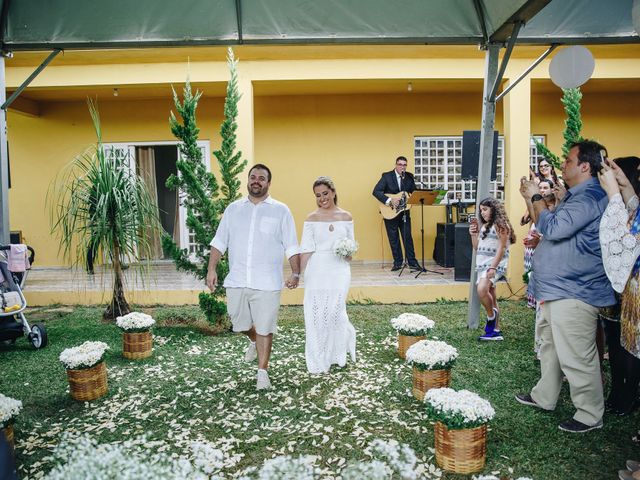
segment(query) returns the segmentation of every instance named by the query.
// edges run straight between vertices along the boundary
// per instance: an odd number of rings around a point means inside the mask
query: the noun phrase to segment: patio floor
[[[425,267],[434,272],[425,272],[418,276],[406,270],[400,275],[390,271],[390,264],[353,262],[350,301],[373,301],[385,303],[416,303],[445,298],[466,299],[469,282],[455,282],[453,268],[444,268],[433,262],[426,262]],[[89,275],[82,270],[60,267],[34,267],[30,272],[25,288],[25,294],[30,305],[39,305],[55,303],[70,304],[83,304],[102,303],[106,297],[104,292],[110,292],[111,286],[110,272],[104,267],[97,267],[95,275]],[[125,271],[125,280],[127,287],[127,298],[131,301],[144,304],[166,303],[171,304],[197,303],[197,294],[206,289],[203,282],[188,274],[177,271],[173,263],[169,261],[159,261],[152,264],[149,278],[144,282],[139,267],[133,266]],[[304,285],[302,281],[300,289],[283,291],[282,304],[302,304]]]

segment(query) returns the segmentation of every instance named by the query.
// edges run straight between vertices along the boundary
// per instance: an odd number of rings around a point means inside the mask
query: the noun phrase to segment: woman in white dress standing
[[[305,354],[308,371],[313,374],[328,372],[332,365],[336,364],[342,367],[346,364],[348,352],[355,363],[356,331],[347,317],[346,302],[351,278],[350,265],[350,256],[345,259],[335,254],[333,246],[337,241],[346,238],[354,239],[353,221],[350,213],[338,207],[335,187],[330,177],[320,177],[312,184],[318,208],[308,216],[304,224],[301,245],[301,268],[304,272],[304,311],[306,336]]]

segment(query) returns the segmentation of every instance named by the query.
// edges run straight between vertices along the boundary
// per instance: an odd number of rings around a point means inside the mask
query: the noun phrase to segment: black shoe
[[[542,409],[542,407],[534,401],[530,394],[517,394],[516,393],[515,398],[520,404],[531,406]]]
[[[394,265],[391,269],[392,273],[393,271],[397,271],[401,269],[403,267],[400,265]]]
[[[566,432],[573,433],[584,433],[596,429],[602,428],[603,424],[601,421],[594,425],[589,426],[572,418],[568,420],[559,424],[559,429]]]
[[[419,265],[413,265],[415,266],[410,266],[410,271],[413,272],[425,272],[426,270],[426,269]]]
[[[612,406],[610,410],[614,415],[621,416],[627,416],[633,413],[640,405],[637,399],[630,404],[632,405],[623,406],[617,405],[619,406]]]

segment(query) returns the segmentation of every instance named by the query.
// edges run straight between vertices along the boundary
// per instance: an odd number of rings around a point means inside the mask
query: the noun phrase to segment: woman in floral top
[[[638,329],[640,322],[640,209],[637,195],[640,191],[640,181],[638,177],[639,157],[626,157],[605,163],[599,175],[600,182],[609,197],[609,203],[603,215],[600,226],[600,240],[604,267],[615,291],[621,295],[619,309],[603,309],[601,316],[604,320],[611,370],[612,381],[611,390],[606,403],[607,407],[618,415],[629,415],[638,405],[637,393],[640,382],[640,333]],[[619,322],[615,319],[619,314]]]

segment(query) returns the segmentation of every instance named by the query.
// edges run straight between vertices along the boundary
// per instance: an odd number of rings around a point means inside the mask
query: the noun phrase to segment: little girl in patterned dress
[[[477,218],[473,219],[469,229],[473,246],[476,251],[477,290],[480,301],[486,312],[487,319],[485,329],[485,334],[478,338],[482,341],[488,341],[503,340],[499,321],[500,315],[497,303],[495,284],[505,274],[509,256],[509,248],[516,240],[513,229],[501,202],[489,196],[480,202],[479,223]]]

